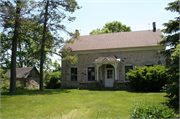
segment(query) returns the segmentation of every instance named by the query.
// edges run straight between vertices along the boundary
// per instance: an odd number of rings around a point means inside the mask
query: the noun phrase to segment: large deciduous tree
[[[14,33],[12,46],[12,50],[11,63],[11,68],[10,83],[10,93],[16,93],[16,57],[17,47],[17,43],[19,28],[20,27],[19,24],[20,16],[21,6],[21,2],[22,1],[18,0],[16,2],[16,9],[15,24]]]
[[[114,22],[109,22],[105,24],[105,26],[101,29],[97,28],[96,30],[92,30],[90,33],[90,35],[101,34],[107,33],[111,33],[116,32],[114,33],[119,32],[124,32],[131,31],[130,26],[127,26],[118,21],[112,21]]]
[[[179,102],[179,52],[180,54],[179,45],[179,34],[180,32],[179,27],[179,23],[180,17],[177,17],[173,20],[169,20],[169,22],[163,24],[166,28],[161,31],[165,34],[162,36],[163,40],[158,43],[162,45],[167,45],[171,47],[167,50],[163,51],[160,52],[168,59],[167,67],[170,69],[165,73],[169,73],[171,76],[168,81],[168,83],[164,86],[164,90],[166,91],[168,98],[169,96],[170,102],[176,108],[178,108]],[[179,13],[179,0],[177,0],[168,4],[168,7],[164,8],[167,10],[171,10],[169,11]]]
[[[42,9],[38,10],[41,11],[40,16],[36,16],[35,18],[40,19],[39,22],[39,24],[43,24],[44,28],[43,29],[43,36],[41,44],[41,52],[40,69],[40,90],[43,90],[43,66],[44,62],[43,58],[44,56],[44,52],[51,52],[53,51],[48,51],[44,50],[45,44],[47,41],[46,35],[47,31],[47,27],[53,34],[54,39],[55,43],[54,45],[55,47],[58,46],[58,47],[62,46],[63,42],[63,38],[61,37],[59,37],[58,31],[63,31],[70,35],[70,36],[74,36],[76,34],[71,33],[68,31],[66,29],[65,25],[62,24],[62,21],[66,19],[67,21],[71,22],[75,20],[75,17],[70,17],[72,16],[68,15],[69,11],[71,13],[75,12],[76,9],[80,9],[80,8],[75,0],[45,0],[41,2],[40,1],[40,5],[42,5]],[[59,54],[57,53],[56,52],[56,48],[53,52],[56,54]]]
[[[12,1],[6,0],[8,1],[1,1],[0,3],[1,7],[1,11],[0,13],[1,19],[0,19],[2,24],[1,24],[4,28],[4,29],[8,31],[13,29],[12,46],[11,52],[12,50],[11,57],[11,67],[10,84],[10,93],[16,93],[16,64],[17,46],[18,40],[20,29],[21,23],[22,23],[21,19],[23,18],[27,18],[28,17],[28,13],[30,13],[32,7],[27,7],[29,2],[25,1],[18,0]]]

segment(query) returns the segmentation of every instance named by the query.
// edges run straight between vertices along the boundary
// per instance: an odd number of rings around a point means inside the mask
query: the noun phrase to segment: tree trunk
[[[17,0],[16,3],[17,4],[16,7],[16,11],[15,26],[14,34],[13,38],[12,49],[11,66],[11,70],[10,85],[10,93],[16,93],[16,60],[17,44],[18,34],[19,28],[19,24],[20,8],[20,4],[21,4],[20,0]]]
[[[45,9],[46,10],[45,17],[44,27],[43,32],[43,36],[41,48],[41,54],[40,67],[40,90],[44,90],[43,85],[43,70],[44,56],[44,46],[45,42],[46,30],[46,26],[48,19],[47,18],[48,12],[49,0],[47,0],[46,6]]]
[[[22,67],[23,67],[23,63],[21,53],[22,53],[21,49],[22,51],[21,45],[21,41],[19,41],[19,66]]]

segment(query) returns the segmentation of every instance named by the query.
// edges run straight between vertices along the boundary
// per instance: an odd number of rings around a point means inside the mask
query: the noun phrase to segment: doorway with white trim
[[[109,64],[110,65],[106,65],[105,72],[105,87],[113,87],[114,79],[114,70],[113,66]]]

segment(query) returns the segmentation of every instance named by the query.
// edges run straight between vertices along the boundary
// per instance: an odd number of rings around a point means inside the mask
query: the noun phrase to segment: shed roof
[[[36,67],[25,67],[21,68],[16,68],[16,78],[27,78],[31,71],[32,70],[35,68],[35,70],[37,70]],[[11,69],[4,74],[10,77],[10,75]]]
[[[123,48],[136,47],[156,46],[158,46],[157,43],[158,42],[162,40],[163,39],[159,36],[162,35],[160,29],[157,29],[155,33],[151,30],[138,31],[128,32],[120,32],[116,33],[100,34],[94,35],[80,36],[79,38],[80,40],[75,39],[74,43],[73,44],[69,43],[68,42],[65,46],[73,51],[79,51],[90,50],[107,49]]]

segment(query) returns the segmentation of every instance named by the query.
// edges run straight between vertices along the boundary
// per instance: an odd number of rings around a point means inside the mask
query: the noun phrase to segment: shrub
[[[179,111],[179,73],[174,72],[170,75],[172,76],[168,79],[167,84],[166,83],[164,87],[163,88],[163,89],[166,93],[166,97],[170,98],[169,99],[169,103],[168,104],[169,106],[173,106],[176,110],[177,111]]]
[[[152,104],[150,105],[145,103],[139,102],[141,103],[138,103],[132,111],[132,113],[130,115],[131,118],[176,118],[176,114],[174,113],[174,109],[172,109],[165,105],[161,104],[150,103]]]
[[[5,80],[7,81],[1,81],[1,90],[9,90],[10,89],[10,85],[9,81]]]
[[[46,89],[56,89],[61,87],[61,72],[59,71],[57,72],[46,72],[45,80],[45,84],[44,85]]]
[[[165,85],[169,76],[170,75],[168,75],[164,72],[167,71],[167,67],[166,69],[165,66],[161,66],[157,65],[158,66],[150,67],[146,67],[148,66],[142,67],[135,67],[135,71],[131,70],[129,71],[131,72],[126,73],[127,77],[126,78],[130,80],[130,82],[134,88],[138,91],[160,91],[164,85]]]
[[[23,84],[22,85],[20,81],[16,81],[16,90],[24,90],[24,88],[25,88]]]
[[[1,69],[0,68],[1,78],[1,89],[4,90],[9,90],[10,88],[10,82],[9,77],[5,75],[5,70]]]

